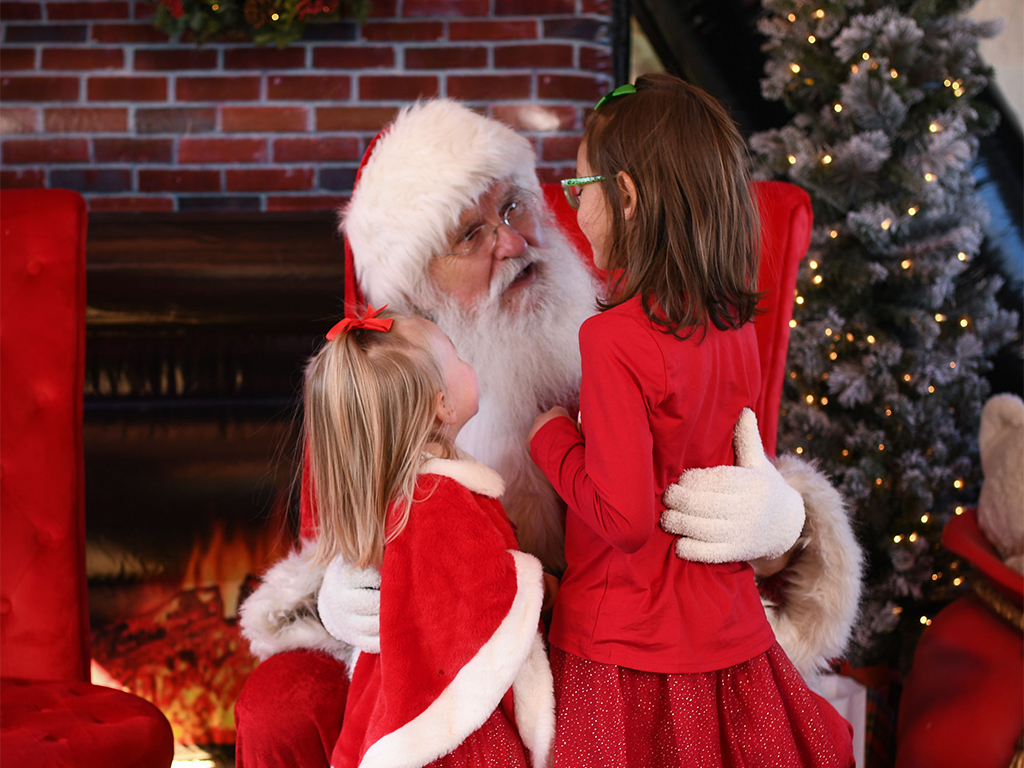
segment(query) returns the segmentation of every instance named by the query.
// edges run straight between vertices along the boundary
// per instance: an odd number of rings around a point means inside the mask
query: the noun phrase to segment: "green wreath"
[[[200,44],[213,38],[250,40],[259,45],[274,43],[281,48],[300,38],[307,24],[316,21],[335,21],[343,16],[342,0],[159,0],[153,19],[154,26],[168,34],[175,42],[186,36]],[[366,21],[373,0],[343,0],[349,15],[360,21]]]

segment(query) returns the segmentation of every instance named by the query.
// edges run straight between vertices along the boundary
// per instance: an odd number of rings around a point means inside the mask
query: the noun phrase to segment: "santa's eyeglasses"
[[[530,196],[518,189],[515,194],[505,201],[498,212],[500,222],[495,225],[484,223],[477,224],[464,231],[451,246],[447,256],[473,257],[490,253],[496,245],[498,236],[498,228],[503,224],[516,234],[522,236],[531,235],[536,223]]]

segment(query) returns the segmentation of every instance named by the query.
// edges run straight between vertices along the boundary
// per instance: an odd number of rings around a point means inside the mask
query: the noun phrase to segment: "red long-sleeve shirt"
[[[774,641],[748,563],[704,564],[680,560],[674,553],[675,538],[659,528],[663,492],[685,469],[733,464],[733,428],[743,408],[754,406],[761,383],[755,332],[749,323],[739,330],[722,332],[711,326],[703,339],[699,333],[684,342],[660,331],[645,315],[637,297],[585,321],[579,333],[582,361],[581,436],[569,418],[552,419],[533,437],[530,454],[568,505],[565,546],[567,566],[558,595],[549,640],[556,647],[594,661],[661,673],[703,672],[733,666],[765,651]]]

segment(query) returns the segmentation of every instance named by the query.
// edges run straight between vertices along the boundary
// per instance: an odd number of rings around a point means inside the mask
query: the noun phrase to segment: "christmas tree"
[[[766,13],[760,23],[769,57],[761,90],[768,99],[783,101],[795,115],[787,126],[755,135],[750,142],[765,175],[784,177],[810,192],[816,222],[810,251],[799,276],[780,429],[780,449],[812,458],[836,481],[854,516],[855,528],[868,557],[864,598],[851,652],[853,663],[905,665],[921,630],[937,610],[965,586],[966,568],[938,545],[944,523],[978,497],[977,435],[981,408],[988,395],[989,358],[1016,335],[1017,317],[994,300],[1002,279],[977,268],[985,211],[977,197],[970,166],[981,134],[993,127],[994,116],[974,99],[985,86],[987,71],[977,55],[978,38],[996,33],[998,25],[978,23],[962,15],[974,2],[951,0],[763,0]]]

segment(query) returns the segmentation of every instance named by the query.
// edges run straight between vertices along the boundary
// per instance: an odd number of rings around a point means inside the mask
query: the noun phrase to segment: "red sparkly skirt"
[[[437,759],[423,768],[527,768],[528,764],[525,751],[515,726],[500,705],[482,726],[471,734],[452,752]]]
[[[651,673],[590,661],[556,648],[550,650],[556,702],[556,730],[554,768],[666,768],[680,766],[738,768],[851,768],[854,764],[851,727],[824,698],[811,691],[777,642],[768,651],[746,662],[715,672],[673,674]]]

